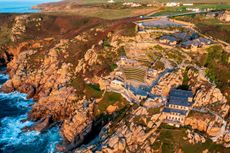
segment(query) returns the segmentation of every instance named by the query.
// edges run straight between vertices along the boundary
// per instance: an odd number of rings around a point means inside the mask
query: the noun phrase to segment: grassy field
[[[230,3],[228,4],[195,4],[192,6],[187,6],[171,7],[167,7],[163,8],[158,12],[157,12],[150,16],[158,16],[175,15],[181,13],[187,13],[192,11],[188,11],[185,9],[190,8],[199,8],[201,10],[209,9],[220,10],[227,9],[225,10],[230,10]]]
[[[100,98],[102,95],[103,91],[101,91],[99,85],[95,84],[87,84],[85,87],[85,92],[84,92],[86,96],[88,99],[93,97],[94,98]]]
[[[107,107],[111,105],[119,107],[118,108],[118,110],[120,110],[127,106],[130,103],[125,99],[118,93],[110,92],[106,92],[102,99],[100,100],[96,106],[95,111],[95,116],[100,116],[102,112],[103,113],[106,112]]]
[[[131,8],[133,7],[124,6],[123,3],[125,1],[116,1],[116,3],[111,4],[107,2],[107,0],[101,1],[103,0],[90,0],[82,1],[84,0],[76,1],[68,0],[64,2],[66,3],[60,2],[56,3],[44,4],[38,6],[43,9],[48,10],[46,12],[58,13],[67,14],[87,16],[93,17],[97,17],[105,19],[118,19],[128,17],[138,16],[148,14],[157,10],[161,7],[158,3],[152,3],[155,5],[151,7],[146,6],[147,2],[152,2],[150,1],[140,1],[144,4],[140,7],[139,7]],[[136,0],[136,2],[140,2],[139,1]]]
[[[197,64],[201,66],[203,66],[207,68],[205,74],[206,72],[206,76],[210,79],[210,81],[214,82],[217,86],[227,98],[229,102],[230,100],[230,94],[229,96],[230,88],[229,80],[230,76],[230,65],[229,60],[230,54],[225,51],[224,51],[222,47],[218,45],[213,45],[207,49],[207,53],[200,55],[194,55],[197,57],[193,57],[193,61],[196,61]]]
[[[190,2],[201,3],[214,3],[229,2],[229,0],[204,0],[206,1],[202,0],[173,0],[173,2],[187,2],[192,3]],[[90,4],[103,3],[107,3],[107,0],[79,0],[79,3],[82,4]],[[149,3],[153,2],[153,0],[113,0],[116,2],[132,2],[145,3]],[[156,0],[154,1],[160,2],[172,2],[172,0]],[[72,0],[65,0],[68,1],[74,1]]]
[[[207,49],[208,53],[206,57],[204,62],[204,66],[207,67],[206,73],[206,77],[207,75],[213,83],[214,82],[217,86],[219,88],[223,91],[222,92],[226,94],[230,92],[230,85],[229,81],[230,75],[230,65],[228,61],[230,56],[230,54],[226,52],[219,46],[214,46]],[[230,100],[230,96],[228,94],[228,100]]]
[[[176,17],[176,19],[188,22],[191,22],[195,24],[200,32],[206,35],[208,35],[214,38],[216,38],[227,42],[230,43],[230,36],[229,38],[230,32],[230,23],[221,22],[220,20],[213,18],[206,18],[206,17],[202,15],[198,15],[194,16],[193,15],[189,16],[184,16]],[[216,30],[213,30],[214,29]]]
[[[57,10],[63,14],[63,13],[68,14],[74,14],[86,16],[97,17],[105,19],[118,19],[128,17],[138,16],[145,15],[152,13],[157,12],[156,16],[157,15],[174,14],[180,12],[186,12],[185,7],[181,6],[181,7],[164,8],[164,7],[163,3],[168,2],[172,2],[169,0],[154,0],[156,1],[148,0],[113,0],[116,2],[114,3],[110,3],[109,4],[107,0],[81,0],[77,1],[71,0],[66,0],[64,4],[63,2],[58,3],[39,5],[43,7],[40,8],[48,8],[49,12],[57,12]],[[230,2],[227,0],[220,1],[224,4],[219,3],[221,2],[216,0],[203,1],[199,0],[197,1],[193,0],[198,5],[194,5],[194,7],[205,8],[209,7],[208,8],[212,7],[217,8],[228,8],[230,9],[226,2]],[[133,7],[124,6],[123,3],[126,2],[132,2],[141,3],[142,5],[141,7],[131,8]],[[177,0],[175,1],[182,2],[190,2],[192,1],[181,0]],[[151,4],[154,6],[149,7],[148,8],[147,4]],[[52,10],[52,7],[54,7],[54,10]],[[207,4],[202,4],[205,3]]]
[[[164,125],[159,129],[160,135],[160,136],[158,140],[151,146],[156,149],[160,149],[162,152],[163,153],[172,153],[177,152],[181,149],[184,153],[201,153],[206,149],[207,149],[212,152],[217,152],[226,153],[229,151],[228,149],[216,144],[212,143],[211,140],[207,139],[205,143],[191,144],[186,140],[183,139],[183,137],[186,137],[186,132],[185,134],[186,128],[175,128],[168,126],[164,126]]]
[[[173,0],[173,2],[177,2],[192,3],[229,3],[229,0]],[[165,3],[168,2],[172,2],[172,0],[156,0],[156,1]]]

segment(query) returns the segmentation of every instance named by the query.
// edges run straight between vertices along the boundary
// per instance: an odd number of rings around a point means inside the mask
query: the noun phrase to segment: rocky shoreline
[[[107,123],[107,119],[104,120],[98,119],[94,116],[95,98],[86,99],[86,97],[82,95],[85,91],[83,91],[81,86],[83,82],[80,82],[73,76],[82,73],[82,70],[75,72],[73,64],[78,63],[77,58],[82,58],[81,54],[84,53],[84,49],[81,50],[74,60],[69,53],[69,49],[71,49],[71,44],[75,43],[80,47],[85,47],[85,55],[83,54],[83,58],[88,64],[84,66],[95,64],[98,62],[94,49],[94,44],[90,45],[90,39],[86,39],[91,35],[92,32],[100,33],[99,38],[95,34],[93,39],[95,39],[99,42],[106,38],[108,31],[92,28],[90,24],[94,25],[101,20],[93,19],[87,19],[89,23],[89,27],[85,26],[85,32],[81,32],[81,26],[79,30],[80,34],[74,38],[70,32],[68,39],[55,39],[51,37],[41,36],[35,40],[23,40],[27,33],[35,28],[37,30],[33,32],[46,30],[45,23],[43,22],[50,22],[52,20],[52,16],[33,15],[18,15],[10,18],[7,22],[12,22],[13,24],[11,28],[12,33],[10,37],[11,41],[16,45],[2,46],[1,48],[3,52],[1,52],[1,65],[7,65],[7,72],[11,78],[1,87],[1,91],[8,93],[16,90],[27,94],[27,98],[33,98],[37,102],[33,105],[27,119],[37,122],[37,124],[30,127],[25,127],[23,131],[32,130],[43,131],[45,130],[54,124],[61,122],[61,135],[63,136],[65,144],[70,144],[70,148],[78,146],[82,144],[85,138],[91,132],[93,128],[97,127],[102,123],[101,127]],[[61,23],[63,22],[71,22],[71,17],[67,19],[63,17],[57,17],[56,22],[60,22],[60,26],[66,26]],[[60,27],[57,32],[61,32],[68,27]],[[90,73],[99,69],[91,70],[89,69],[87,73],[83,70],[85,74]],[[99,66],[105,63],[98,63]],[[86,33],[90,33],[87,37]],[[74,84],[76,79],[77,84]],[[84,18],[78,20],[85,20]],[[27,27],[32,25],[34,27]],[[94,40],[91,41],[95,44]],[[73,32],[79,32],[77,30]]]

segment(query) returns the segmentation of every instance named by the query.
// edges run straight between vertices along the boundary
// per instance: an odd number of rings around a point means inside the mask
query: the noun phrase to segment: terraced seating
[[[146,70],[146,69],[139,67],[138,68],[132,67],[134,68],[128,67],[130,68],[124,67],[126,68],[122,68],[122,70],[125,76],[126,80],[133,80],[141,82],[145,82]]]

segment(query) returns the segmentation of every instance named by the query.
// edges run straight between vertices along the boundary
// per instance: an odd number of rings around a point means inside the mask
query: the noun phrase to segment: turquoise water
[[[42,3],[52,2],[59,1],[57,0],[0,0],[0,13],[34,13],[40,11],[38,10],[31,9],[33,8],[31,7]]]

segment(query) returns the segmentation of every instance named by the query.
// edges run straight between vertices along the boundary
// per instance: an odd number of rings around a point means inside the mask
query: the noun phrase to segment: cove
[[[23,132],[22,129],[23,127],[32,125],[35,122],[27,121],[23,122],[23,120],[27,119],[27,116],[32,107],[31,105],[35,102],[31,99],[26,99],[26,94],[20,93],[16,91],[11,93],[4,93],[0,92],[0,152],[7,153],[52,153],[56,152],[55,150],[56,144],[58,144],[62,139],[59,133],[59,127],[55,126],[42,133],[36,132],[37,131]],[[0,86],[9,79],[8,74],[0,74]]]

